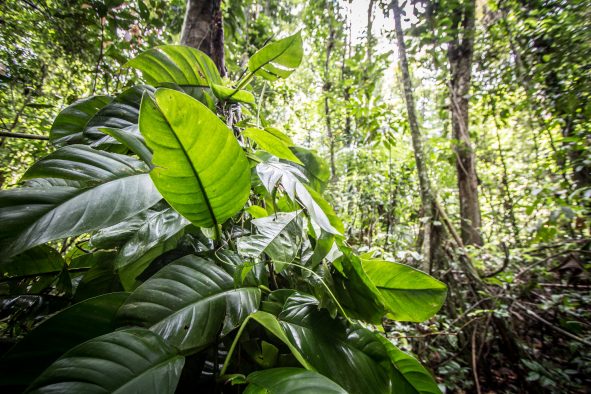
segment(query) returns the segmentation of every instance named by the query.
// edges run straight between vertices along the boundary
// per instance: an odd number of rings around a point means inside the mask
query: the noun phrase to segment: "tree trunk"
[[[425,157],[422,138],[418,123],[415,106],[412,83],[410,75],[401,21],[401,12],[398,4],[398,0],[393,0],[392,3],[398,49],[398,56],[400,63],[404,93],[416,165],[418,176],[423,215],[422,226],[423,239],[422,244],[422,252],[426,261],[426,265],[429,271],[431,267],[432,257],[436,247],[432,242],[435,239],[439,239],[433,226],[436,211],[432,195]]]
[[[375,0],[370,0],[368,5],[367,16],[367,55],[366,59],[368,64],[371,64],[372,58],[371,58],[373,50],[373,41],[374,39],[372,33],[374,16],[373,14],[374,4]]]
[[[210,56],[216,65],[222,77],[226,75],[224,48],[224,39],[223,20],[221,8],[221,0],[187,0],[187,6],[180,40],[181,44],[193,47],[198,49]]]
[[[330,79],[330,59],[335,42],[335,31],[332,18],[333,13],[332,8],[332,3],[328,2],[327,6],[329,7],[327,11],[329,15],[328,21],[329,25],[329,34],[326,45],[326,55],[325,59],[323,85],[325,118],[327,134],[329,144],[330,158],[330,163],[331,179],[335,181],[336,177],[335,150],[334,144],[335,145],[334,137],[332,127],[331,111],[329,97],[332,86]]]
[[[452,39],[449,43],[448,50],[448,57],[451,78],[450,84],[452,132],[455,140],[455,149],[460,204],[461,230],[462,239],[465,245],[482,245],[483,241],[480,234],[481,220],[480,207],[478,197],[478,181],[475,164],[475,154],[470,140],[469,129],[469,95],[473,52],[475,17],[475,0],[467,0],[463,5],[455,10],[452,17]]]

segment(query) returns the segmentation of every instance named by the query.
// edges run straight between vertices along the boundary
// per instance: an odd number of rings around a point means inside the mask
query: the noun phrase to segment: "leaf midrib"
[[[204,302],[212,302],[218,298],[226,296],[232,292],[246,291],[246,289],[249,293],[255,290],[260,290],[256,287],[248,286],[250,287],[244,287],[228,289],[225,289],[218,293],[212,294],[193,302],[191,302],[185,306],[172,312],[165,317],[159,320],[150,326],[151,328],[168,320],[173,316],[175,316],[184,312],[188,309],[193,307]],[[158,304],[156,305],[164,306],[169,309],[166,305]]]
[[[255,69],[256,70],[251,71],[252,74],[254,74],[268,64],[272,62],[282,55],[288,50],[290,49],[293,43],[296,38],[295,35],[294,35],[288,46],[276,56],[272,58]],[[272,74],[271,72],[268,73]]]
[[[443,292],[446,290],[442,288],[419,288],[421,289],[413,288],[395,288],[376,285],[374,284],[377,289],[386,291],[397,292],[410,292],[414,293],[417,292],[430,291]]]
[[[217,230],[218,222],[210,202],[209,197],[206,191],[202,181],[194,165],[194,164],[184,146],[178,136],[175,130],[172,126],[164,112],[160,108],[156,99],[154,101],[167,125],[170,129],[172,134],[180,147],[185,157],[186,157],[193,174],[197,181],[200,190],[203,196],[214,225]]]
[[[172,364],[177,359],[181,359],[185,357],[177,354],[172,354],[171,357],[166,358],[165,360],[155,365],[153,365],[143,371],[138,375],[133,378],[115,390],[114,389],[113,394],[118,393],[127,393],[124,388],[137,380],[151,371],[162,366],[166,364]]]

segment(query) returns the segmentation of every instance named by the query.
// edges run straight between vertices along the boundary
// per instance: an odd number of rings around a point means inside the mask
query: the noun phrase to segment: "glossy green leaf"
[[[245,257],[254,258],[258,258],[261,254],[266,253],[277,266],[279,272],[282,268],[282,264],[293,262],[300,250],[303,240],[301,211],[294,211],[296,212],[283,213],[252,220],[252,224],[256,227],[257,233],[253,235],[242,237],[238,239],[238,252]]]
[[[377,324],[381,323],[382,317],[386,314],[385,303],[381,294],[377,288],[369,278],[363,269],[360,259],[349,250],[342,247],[344,253],[341,257],[333,262],[333,264],[337,270],[332,276],[333,282],[333,290],[339,301],[351,316]]]
[[[378,334],[374,334],[379,341],[384,345],[393,367],[398,376],[393,381],[393,392],[400,393],[425,394],[441,394],[441,391],[430,373],[422,366],[420,362],[410,355],[402,351],[393,345],[389,340]]]
[[[86,300],[70,307],[47,319],[37,327],[0,359],[0,385],[28,385],[47,367],[69,349],[92,338],[111,332],[117,327],[114,321],[117,311],[127,297],[129,293],[110,293]]]
[[[64,266],[65,262],[61,255],[54,249],[46,245],[41,245],[28,250],[14,257],[5,263],[0,264],[0,274],[9,277],[20,277],[34,275],[60,272]]]
[[[447,288],[445,284],[423,272],[402,264],[374,259],[361,259],[363,269],[371,281],[375,285],[382,296],[385,305],[389,310],[394,320],[420,322],[432,317],[442,306],[446,298]]]
[[[241,90],[235,91],[235,89],[223,86],[223,85],[212,84],[211,87],[216,97],[222,100],[228,100],[236,102],[241,102],[249,104],[255,104],[255,99],[254,95],[250,92],[245,90]]]
[[[185,94],[169,89],[158,89],[155,94],[155,101],[145,95],[142,105],[140,120],[140,130],[154,154],[153,159],[154,168],[150,175],[156,186],[170,205],[182,215],[198,227],[214,227],[222,223],[242,209],[250,194],[250,168],[246,157],[231,131],[217,116],[198,101]]]
[[[393,376],[388,365],[388,356],[383,346],[375,337],[373,333],[359,326],[347,326],[344,321],[337,319],[332,319],[326,310],[319,310],[318,301],[312,297],[296,293],[288,298],[277,318],[282,329],[289,340],[302,356],[316,371],[329,378],[351,393],[365,393],[370,386],[373,393],[389,393]]]
[[[100,251],[84,256],[86,259],[85,264],[90,266],[89,270],[83,274],[79,281],[73,298],[78,301],[98,296],[102,294],[116,292],[123,290],[119,277],[115,269],[114,261],[116,253]],[[82,264],[80,257],[75,264]]]
[[[83,132],[90,119],[102,108],[111,102],[114,98],[106,96],[92,96],[92,97],[81,99],[75,102],[61,111],[55,120],[50,131],[50,141],[58,147],[70,144],[76,144],[84,142]]]
[[[287,337],[276,316],[270,313],[263,311],[256,311],[250,315],[250,318],[257,322],[286,345],[290,350],[296,359],[308,370],[313,370],[314,368],[300,353],[297,347],[292,344],[288,337]]]
[[[38,188],[20,188],[0,192],[0,215],[3,219],[3,225],[0,229],[0,240],[5,246],[3,258],[8,258],[22,251],[46,242],[80,234],[111,226],[137,214],[158,202],[162,198],[146,173],[147,167],[144,163],[130,157],[95,151],[88,147],[75,145],[62,148],[36,163],[25,175],[25,179],[41,176],[68,179],[84,184],[84,188],[61,186]]]
[[[260,393],[267,394],[310,393],[325,394],[348,394],[345,390],[337,384],[324,376],[315,372],[297,368],[274,368],[251,373],[246,379],[249,384],[244,392],[246,394],[256,394]]]
[[[248,64],[248,68],[250,72],[271,81],[281,78],[287,78],[301,63],[303,56],[303,44],[300,31],[293,35],[269,44],[258,51],[251,57]]]
[[[109,249],[120,246],[128,240],[146,221],[154,212],[153,210],[147,210],[139,213],[138,214],[112,226],[94,232],[90,239],[90,247],[101,249]]]
[[[187,46],[177,45],[164,45],[144,52],[128,62],[126,66],[134,68],[140,71],[144,79],[151,85],[160,85],[164,83],[173,83],[178,85],[207,86],[211,84],[221,85],[222,81],[217,68],[209,56],[198,50]]]
[[[114,180],[124,176],[129,176],[142,173],[147,173],[149,169],[144,163],[128,156],[96,150],[84,145],[71,145],[60,149],[45,157],[34,164],[27,170],[22,179],[26,180],[36,178],[54,178],[65,179],[77,182],[77,185],[89,186],[110,180]]]
[[[265,127],[264,130],[271,134],[275,137],[279,139],[284,142],[287,146],[292,147],[295,145],[292,139],[282,131],[274,127]]]
[[[137,85],[126,90],[119,95],[111,102],[96,113],[89,121],[84,131],[84,135],[92,140],[97,140],[106,136],[100,129],[105,127],[109,128],[124,129],[134,127],[138,122],[139,111],[142,95],[146,92],[153,92],[155,88],[145,85]]]
[[[303,164],[302,171],[309,181],[309,185],[318,192],[322,192],[328,184],[330,177],[330,169],[327,163],[314,151],[293,145],[290,149]]]
[[[134,153],[147,164],[151,166],[152,157],[152,153],[147,147],[143,138],[140,133],[136,134],[129,129],[125,130],[121,129],[103,127],[98,130],[112,137],[119,142],[127,147],[130,151]]]
[[[134,291],[120,310],[120,318],[127,323],[148,327],[165,338],[168,342],[183,351],[197,351],[214,342],[219,335],[223,336],[240,325],[247,316],[258,308],[260,297],[260,290],[256,287],[236,287],[232,275],[208,260],[190,254],[166,266]]]
[[[136,278],[148,265],[154,258],[172,248],[177,243],[173,242],[169,245],[166,241],[175,237],[175,241],[180,237],[180,233],[189,223],[186,219],[182,218],[178,213],[171,208],[160,211],[156,211],[150,212],[146,220],[128,240],[122,245],[114,262],[115,266],[119,271],[124,288],[129,290],[134,287]]]
[[[302,206],[313,221],[323,230],[332,234],[340,234],[340,232],[334,227],[326,213],[303,183],[308,181],[303,173],[297,168],[288,164],[272,160],[257,164],[256,170],[258,175],[267,191],[272,194],[279,185],[283,186],[284,191],[292,201],[296,202]],[[317,198],[321,198],[318,194]]]
[[[245,211],[249,214],[255,219],[256,219],[268,216],[269,213],[268,213],[266,209],[260,206],[254,205],[252,205],[245,209]]]
[[[72,349],[55,362],[39,376],[25,392],[30,393],[133,393],[174,393],[184,364],[184,357],[180,355],[159,336],[147,330],[138,328],[131,328],[110,333],[90,340]]]
[[[289,145],[283,140],[264,130],[256,128],[247,128],[241,134],[249,138],[258,144],[265,151],[279,158],[291,161],[298,164],[303,164],[293,152],[289,149]]]

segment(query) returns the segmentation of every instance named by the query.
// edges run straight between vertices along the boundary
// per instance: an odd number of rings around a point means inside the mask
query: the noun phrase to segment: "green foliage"
[[[287,78],[301,63],[303,56],[303,45],[300,32],[272,43],[259,50],[251,57],[248,63],[248,68],[251,73],[271,81],[275,81],[279,78]]]
[[[28,385],[46,368],[68,350],[82,343],[101,335],[109,333],[116,328],[115,318],[118,310],[127,297],[129,293],[108,293],[76,304],[47,319],[37,327],[0,359],[1,371],[1,381],[3,385]]]
[[[40,375],[25,392],[30,393],[77,392],[99,393],[108,392],[118,393],[131,392],[147,392],[174,393],[184,364],[184,357],[180,355],[158,335],[144,329],[132,328],[110,333],[90,340],[68,351]]]
[[[155,167],[150,173],[153,182],[169,204],[195,225],[203,227],[217,227],[240,210],[248,198],[250,187],[250,170],[246,157],[232,133],[222,121],[204,105],[185,94],[169,89],[158,89],[152,98],[145,96],[142,105],[142,114],[139,126],[149,148],[154,152],[153,163]]]
[[[96,392],[173,392],[177,386],[186,384],[180,373],[199,377],[201,384],[209,379],[245,384],[244,392],[304,390],[312,386],[325,392],[363,393],[370,386],[374,392],[432,393],[439,391],[430,374],[412,357],[395,348],[372,324],[379,324],[387,312],[397,319],[418,321],[434,315],[444,302],[445,286],[427,275],[399,264],[361,258],[345,242],[343,224],[321,193],[328,180],[327,167],[314,152],[298,147],[276,127],[251,128],[263,121],[246,111],[242,122],[226,124],[224,109],[247,96],[240,93],[256,75],[270,80],[289,76],[304,56],[300,33],[261,48],[249,61],[250,76],[226,87],[206,55],[187,47],[167,46],[151,50],[128,62],[156,86],[140,85],[126,89],[118,97],[79,100],[57,117],[52,140],[61,147],[32,166],[26,173],[24,186],[0,192],[1,239],[7,249],[0,267],[3,276],[14,285],[12,296],[34,295],[36,282],[53,295],[48,302],[60,310],[57,301],[84,300],[53,316],[26,335],[0,362],[20,366],[34,358],[40,359],[39,369],[0,379],[0,385],[34,392],[73,391]],[[12,321],[26,327],[31,316],[14,316]],[[256,142],[258,151],[245,142],[244,136]],[[43,344],[40,338],[53,336],[51,343]],[[124,288],[132,294],[113,292]]]
[[[445,299],[447,292],[447,286],[441,282],[424,273],[413,268],[402,264],[374,259],[362,259],[362,266],[370,280],[375,285],[383,299],[385,304],[395,320],[420,322],[427,319],[439,310]]]
[[[296,368],[277,368],[254,372],[249,375],[246,380],[249,385],[244,392],[248,394],[265,393],[311,392],[312,391],[325,393],[344,394],[347,392],[333,382],[322,375],[314,372]]]

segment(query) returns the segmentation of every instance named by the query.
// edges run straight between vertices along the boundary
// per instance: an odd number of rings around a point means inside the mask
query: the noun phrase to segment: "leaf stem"
[[[228,100],[233,97],[236,93],[249,83],[250,81],[254,76],[254,72],[249,72],[238,84],[234,91],[225,99]]]
[[[227,371],[228,366],[239,339],[246,326],[248,322],[251,318],[250,314],[244,321],[240,327],[240,328],[237,334],[232,343],[220,372],[220,377],[225,375],[226,369]]]

